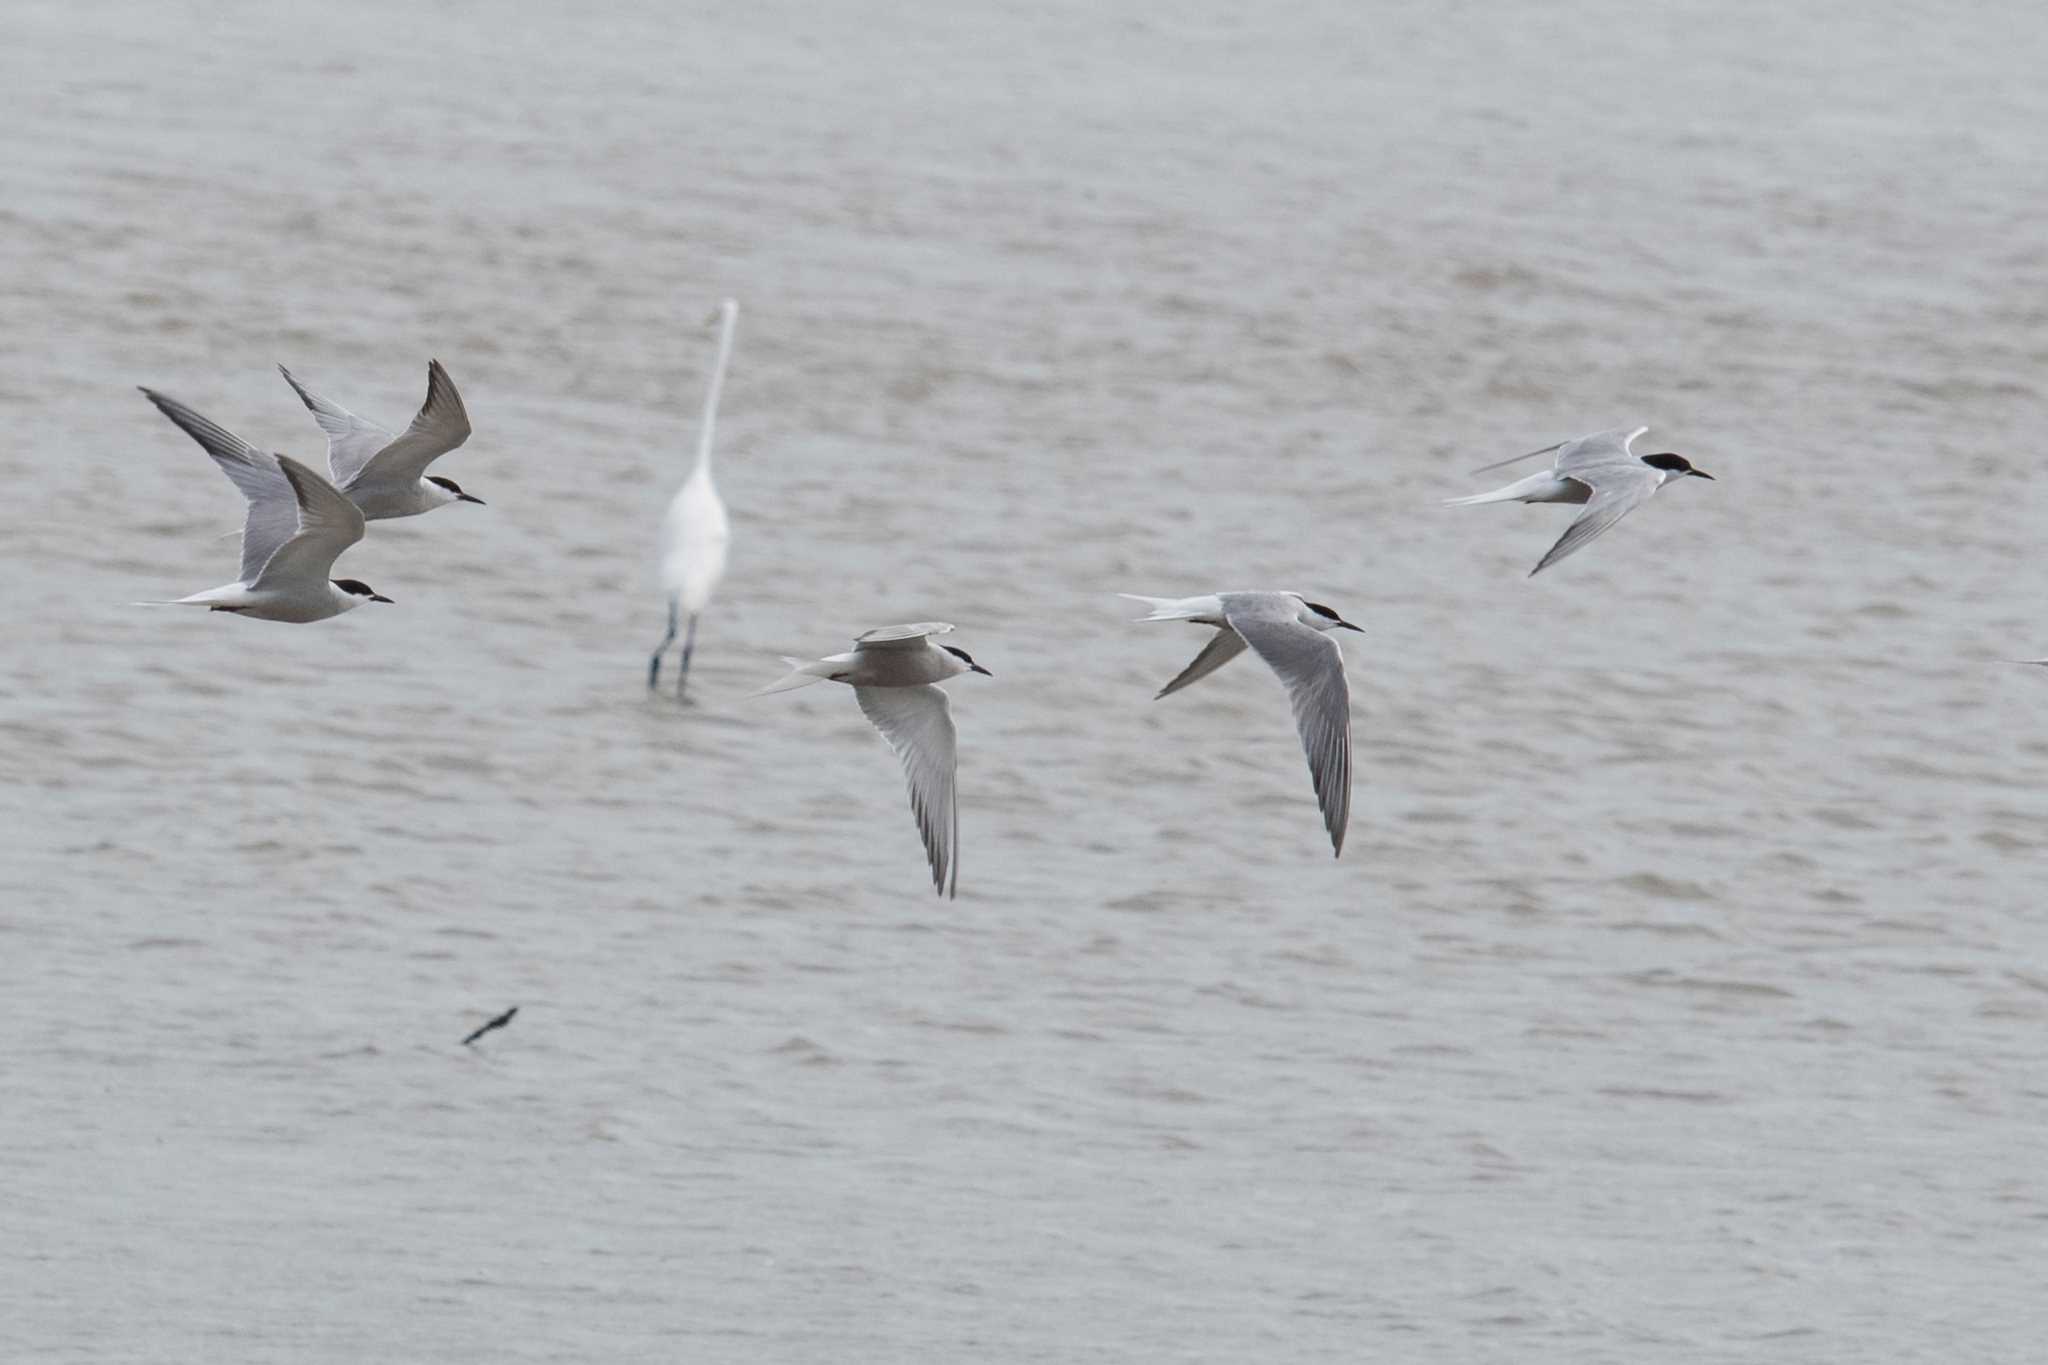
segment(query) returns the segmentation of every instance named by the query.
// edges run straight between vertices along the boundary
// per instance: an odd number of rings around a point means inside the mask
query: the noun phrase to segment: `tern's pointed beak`
[[[1689,473],[1694,476],[1711,481],[1716,481],[1713,476],[1697,469],[1689,470]]]
[[[1361,633],[1365,633],[1362,628],[1346,621],[1339,620],[1336,624],[1336,628],[1347,629]]]
[[[458,493],[457,498],[462,501],[472,503],[479,505],[487,505],[484,500],[465,493]]]
[[[987,676],[994,676],[990,671],[978,664],[970,662],[969,667],[971,671]]]
[[[371,593],[368,598],[369,601],[391,604],[393,599],[375,593]]]

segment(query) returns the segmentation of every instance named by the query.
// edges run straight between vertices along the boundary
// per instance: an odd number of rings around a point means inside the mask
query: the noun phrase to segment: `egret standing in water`
[[[648,676],[649,691],[656,689],[663,654],[676,637],[680,615],[688,615],[679,668],[678,699],[684,697],[699,615],[710,600],[725,571],[729,532],[727,513],[712,481],[711,460],[716,413],[733,342],[738,310],[736,300],[725,299],[714,316],[720,327],[718,348],[701,422],[698,450],[694,468],[666,511],[661,534],[661,580],[668,594],[668,631],[652,655]]]

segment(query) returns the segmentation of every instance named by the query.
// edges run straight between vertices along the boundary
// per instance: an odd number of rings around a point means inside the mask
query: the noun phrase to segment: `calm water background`
[[[21,1],[0,22],[7,189],[0,201],[0,472],[5,478],[0,786],[0,1358],[27,1361],[2024,1360],[2048,1332],[2048,913],[2042,909],[2048,679],[1998,660],[2048,650],[2038,538],[2048,316],[2048,20],[2031,4],[1178,7],[417,4],[306,7]],[[491,504],[376,526],[342,564],[398,601],[307,629],[127,606],[229,578],[236,493],[131,387],[160,385],[261,444],[317,458],[318,435],[271,365],[393,425],[417,407],[430,354],[461,383],[477,435],[441,467]],[[1348,854],[1330,860],[1279,688],[1254,664],[1152,704],[1201,634],[1130,623],[1112,591],[1304,589],[1350,615],[1358,781]],[[843,691],[730,700],[871,624],[941,618],[997,677],[961,679],[962,898],[931,898],[896,768]],[[712,339],[701,317],[726,292],[744,303],[718,472],[736,524],[731,571],[701,637],[695,709],[642,691],[660,624],[651,538],[688,461]],[[1486,486],[1469,467],[1576,432],[1641,420],[1720,479],[1673,489],[1579,557],[1526,581],[1565,510],[1434,505]],[[520,1018],[473,1053],[455,1040],[512,1002]]]

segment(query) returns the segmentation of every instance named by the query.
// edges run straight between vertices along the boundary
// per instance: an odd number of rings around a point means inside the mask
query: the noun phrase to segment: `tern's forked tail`
[[[1188,620],[1213,615],[1219,611],[1219,603],[1214,595],[1175,599],[1159,598],[1127,593],[1117,593],[1119,597],[1144,603],[1150,610],[1148,615],[1139,619],[1145,621]]]
[[[1468,506],[1513,501],[1537,502],[1584,501],[1583,488],[1561,478],[1552,470],[1544,470],[1497,489],[1474,495],[1442,500],[1447,506]]]
[[[1553,481],[1547,473],[1537,479],[1520,481],[1502,488],[1479,494],[1442,500],[1444,506],[1467,506],[1526,500],[1531,489],[1525,486],[1529,484],[1546,485]]]
[[[827,679],[834,666],[826,660],[807,662],[786,656],[779,656],[793,671],[782,678],[754,692],[747,694],[749,698],[801,688]]]

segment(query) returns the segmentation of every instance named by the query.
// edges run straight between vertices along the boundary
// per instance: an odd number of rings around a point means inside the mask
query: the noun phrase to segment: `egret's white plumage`
[[[143,605],[191,605],[273,621],[304,623],[336,616],[367,601],[389,602],[357,579],[328,579],[337,556],[364,536],[365,520],[360,510],[323,477],[288,457],[264,452],[171,397],[143,387],[145,396],[200,444],[248,500],[238,581],[170,602]]]
[[[857,637],[854,650],[810,662],[785,658],[793,671],[751,695],[758,696],[795,689],[828,680],[852,685],[859,707],[898,756],[904,768],[912,806],[937,893],[950,897],[957,894],[958,856],[958,817],[955,791],[956,737],[947,694],[934,683],[966,672],[989,673],[960,649],[930,644],[927,637],[953,632],[954,626],[940,621],[873,629]]]
[[[449,374],[438,360],[429,360],[427,397],[404,434],[396,434],[310,391],[286,366],[277,367],[328,437],[328,464],[333,483],[371,520],[417,515],[458,501],[482,504],[482,500],[466,493],[450,479],[425,474],[432,461],[464,444],[473,432],[462,399]]]
[[[665,512],[660,539],[660,579],[670,602],[667,632],[650,659],[648,686],[656,688],[663,654],[677,634],[680,616],[688,619],[679,668],[678,696],[686,686],[698,617],[710,601],[725,571],[730,532],[727,512],[714,484],[711,459],[717,410],[732,348],[738,310],[736,300],[723,299],[715,316],[720,328],[716,358],[703,410],[695,466]]]
[[[1274,670],[1288,690],[1300,740],[1309,764],[1314,788],[1335,855],[1340,855],[1348,823],[1350,792],[1350,714],[1348,688],[1341,649],[1326,633],[1335,629],[1361,630],[1328,608],[1291,592],[1237,591],[1174,599],[1118,594],[1149,606],[1147,621],[1183,620],[1216,628],[1217,632],[1187,667],[1156,694],[1155,699],[1165,697],[1218,670],[1249,647]]]

